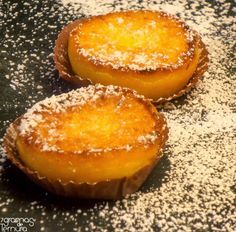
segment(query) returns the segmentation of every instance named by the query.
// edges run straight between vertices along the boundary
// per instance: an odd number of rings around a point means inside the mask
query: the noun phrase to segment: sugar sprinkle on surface
[[[1,45],[2,63],[9,68],[5,72],[5,79],[8,84],[6,100],[0,107],[3,112],[14,111],[16,115],[7,114],[1,125],[3,134],[10,122],[36,102],[50,96],[52,92],[56,94],[63,92],[67,86],[58,80],[53,78],[55,71],[52,59],[52,52],[57,35],[63,26],[79,17],[102,14],[115,11],[134,9],[141,9],[162,10],[172,14],[176,14],[194,29],[200,33],[210,53],[210,66],[203,79],[194,90],[184,97],[163,105],[161,109],[167,118],[170,129],[170,133],[168,145],[164,152],[165,156],[158,167],[153,173],[151,187],[144,186],[141,190],[129,197],[115,202],[100,202],[88,207],[66,203],[61,207],[62,202],[55,202],[55,197],[38,189],[34,192],[32,202],[27,197],[27,206],[19,204],[19,200],[24,201],[21,197],[25,189],[17,190],[22,192],[18,198],[13,197],[9,191],[7,183],[16,182],[5,174],[8,170],[3,151],[1,153],[3,157],[0,166],[0,179],[3,183],[0,198],[0,210],[9,212],[18,205],[18,210],[14,210],[15,215],[30,214],[34,216],[40,221],[43,216],[42,230],[52,229],[50,222],[58,229],[64,229],[65,224],[70,227],[72,231],[197,231],[236,231],[235,189],[236,177],[235,170],[236,164],[235,153],[236,135],[235,76],[232,69],[233,64],[233,46],[234,42],[233,29],[234,18],[232,9],[234,5],[228,1],[214,1],[214,4],[207,1],[186,1],[182,0],[172,1],[146,1],[116,0],[107,2],[100,0],[62,0],[50,6],[49,1],[42,1],[40,6],[35,3],[24,1],[21,10],[18,3],[8,4],[0,9],[7,12],[10,18],[0,21],[3,25],[4,39]],[[19,20],[18,15],[29,13],[23,22]],[[4,57],[9,52],[12,47],[12,55]],[[27,182],[27,191],[32,192],[29,188],[30,182]],[[17,28],[22,28],[15,37]],[[26,99],[23,106],[21,101],[22,98]],[[28,27],[34,23],[35,29]],[[15,99],[9,98],[14,93]],[[22,182],[23,176],[17,180]]]
[[[95,85],[89,85],[88,87],[84,87],[59,95],[54,95],[39,102],[29,109],[27,111],[22,117],[17,128],[17,132],[21,138],[26,139],[27,143],[37,147],[42,151],[47,152],[57,152],[62,153],[66,151],[59,147],[59,144],[71,139],[71,134],[63,134],[61,130],[58,131],[57,127],[64,127],[64,124],[69,124],[71,123],[69,119],[65,122],[58,119],[58,115],[62,115],[67,113],[76,110],[76,114],[81,114],[84,106],[89,105],[95,106],[97,101],[100,101],[100,105],[102,100],[117,97],[114,111],[120,121],[119,130],[122,131],[128,121],[122,120],[122,114],[119,109],[125,104],[124,102],[130,98],[136,99],[142,105],[149,106],[150,102],[141,95],[137,94],[137,92],[129,90],[129,89],[111,85],[105,86],[99,84]],[[114,150],[131,150],[134,144],[143,144],[145,147],[150,144],[154,144],[160,136],[163,128],[157,130],[159,116],[153,113],[149,108],[148,114],[153,116],[153,124],[151,129],[149,129],[148,133],[144,133],[145,131],[140,131],[137,138],[133,137],[132,142],[130,141],[125,144],[117,146],[113,146],[108,143],[106,148],[91,147],[90,143],[88,147],[83,147],[88,150],[86,153],[97,153],[106,152]],[[133,124],[133,130],[137,132],[140,125],[139,118],[135,118],[134,114],[132,118]],[[72,153],[79,154],[84,153],[84,151],[80,146],[80,150],[73,149]],[[41,133],[40,124],[43,123],[43,128],[47,128],[47,132]],[[77,139],[83,144],[83,136],[79,138],[77,134],[73,139]],[[78,134],[87,134],[86,130],[81,129]],[[96,130],[102,130],[95,122],[96,126]],[[72,122],[73,128],[76,124],[78,128],[78,123]],[[130,103],[126,103],[126,107],[130,108]],[[116,134],[117,138],[120,132],[116,130]],[[56,141],[59,143],[52,144],[50,143]],[[96,112],[99,112],[99,105]],[[53,119],[50,118],[54,115]]]
[[[197,34],[182,21],[174,15],[162,12],[148,11],[143,11],[141,16],[138,10],[133,12],[115,12],[115,14],[101,15],[98,17],[93,17],[80,22],[78,26],[72,30],[71,35],[74,39],[77,47],[77,53],[95,64],[99,64],[105,66],[109,66],[115,69],[138,71],[152,71],[158,69],[165,70],[176,69],[182,66],[187,60],[192,58],[199,41]],[[168,40],[170,35],[169,32],[173,30],[174,28],[176,31],[175,41],[181,41],[181,43],[176,42],[175,48],[173,50],[173,39]],[[92,20],[98,24],[101,23],[101,26],[97,26],[97,29],[91,26]],[[143,25],[137,28],[137,21],[142,18]],[[125,49],[124,41],[130,41],[129,46]],[[157,29],[161,30],[162,35],[161,37],[158,33],[161,33]],[[167,40],[163,40],[162,36],[168,38]],[[186,48],[183,48],[183,43],[185,43]],[[132,21],[132,13],[135,18]],[[165,45],[165,51],[161,48]],[[148,39],[150,35],[153,39]],[[102,40],[97,42],[100,37]],[[98,45],[94,44],[96,40]],[[154,39],[156,43],[152,43]],[[166,25],[166,24],[168,24],[168,30]],[[176,56],[178,58],[172,58]]]

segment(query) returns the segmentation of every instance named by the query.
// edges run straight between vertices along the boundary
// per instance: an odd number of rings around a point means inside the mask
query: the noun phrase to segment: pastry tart
[[[10,125],[4,138],[4,146],[7,154],[11,161],[36,182],[50,191],[60,195],[78,197],[108,199],[117,199],[134,192],[139,188],[160,158],[167,137],[168,131],[165,119],[148,100],[129,89],[111,86],[91,85],[86,88],[82,88],[60,95],[48,98],[36,104],[23,115]]]
[[[62,30],[56,42],[54,61],[61,77],[69,81],[77,84],[96,83],[100,83],[104,85],[116,85],[130,88],[135,90],[139,93],[157,102],[170,100],[183,94],[192,87],[207,68],[207,51],[198,34],[177,18],[166,13],[146,10],[141,10],[137,11],[116,12],[103,15],[80,19],[71,23]]]

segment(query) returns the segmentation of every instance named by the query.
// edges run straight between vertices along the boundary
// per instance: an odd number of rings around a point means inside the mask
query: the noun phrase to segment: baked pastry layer
[[[21,119],[18,128],[18,134],[16,140],[16,146],[20,158],[26,166],[35,171],[41,176],[54,181],[59,180],[65,183],[72,181],[76,183],[96,183],[100,181],[130,177],[146,166],[154,164],[160,157],[160,153],[167,136],[167,130],[165,121],[162,115],[158,113],[153,105],[147,100],[130,90],[112,86],[105,87],[98,85],[80,89],[64,94],[58,96],[54,96],[38,103],[27,112]]]
[[[117,12],[81,20],[71,32],[68,39],[68,53],[69,59],[73,72],[83,79],[87,79],[94,83],[100,83],[106,85],[112,84],[131,88],[151,99],[157,100],[161,98],[167,98],[172,96],[177,93],[186,86],[196,69],[198,64],[201,51],[199,44],[199,38],[197,34],[190,29],[182,22],[178,19],[163,12],[143,11],[129,11],[127,12]]]

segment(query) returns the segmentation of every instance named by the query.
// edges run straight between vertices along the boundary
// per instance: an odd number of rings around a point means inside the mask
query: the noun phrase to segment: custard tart
[[[192,87],[207,68],[207,52],[198,33],[189,28],[186,24],[179,19],[166,13],[162,12],[143,10],[135,11],[117,12],[76,20],[63,29],[56,42],[54,61],[61,77],[76,84],[87,83],[100,83],[104,85],[116,85],[130,88],[135,90],[140,94],[155,101],[162,101],[171,99],[180,96]]]
[[[89,198],[112,199],[118,199],[137,190],[147,177],[159,159],[168,135],[168,129],[164,116],[157,112],[156,108],[144,97],[129,89],[114,86],[90,85],[90,86],[46,99],[36,104],[10,126],[4,138],[4,144],[7,155],[15,164],[33,180],[50,191],[60,195]]]

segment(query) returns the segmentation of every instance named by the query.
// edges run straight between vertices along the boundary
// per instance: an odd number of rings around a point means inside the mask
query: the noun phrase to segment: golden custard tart
[[[79,19],[66,26],[61,32],[58,37],[54,51],[54,61],[61,77],[69,81],[77,84],[98,83],[105,85],[116,85],[130,88],[135,90],[146,97],[151,99],[155,102],[160,102],[170,100],[183,94],[191,88],[203,74],[207,68],[208,57],[206,49],[199,35],[178,18],[163,12],[144,10],[117,12],[102,15]]]
[[[4,146],[9,159],[32,179],[46,189],[59,195],[88,198],[111,199],[118,199],[137,190],[145,180],[159,159],[168,135],[168,129],[164,116],[146,99],[132,90],[125,88],[112,86],[90,85],[91,86],[48,98],[36,104],[23,115],[10,125],[4,138]]]

